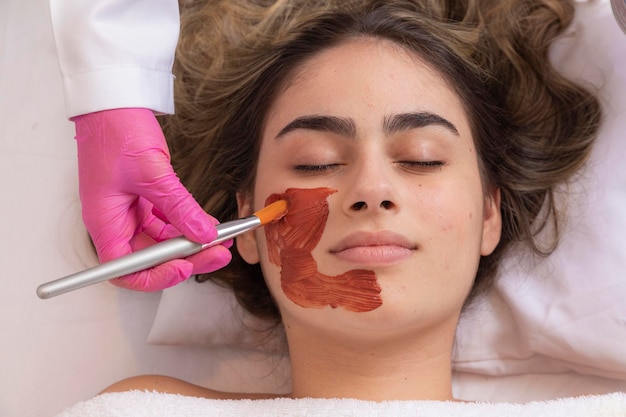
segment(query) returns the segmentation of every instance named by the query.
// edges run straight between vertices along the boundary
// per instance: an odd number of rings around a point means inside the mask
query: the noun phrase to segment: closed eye
[[[341,164],[319,164],[317,165],[298,165],[294,166],[294,170],[304,173],[312,174],[317,173],[322,173],[330,171],[338,168]]]
[[[425,161],[399,161],[397,162],[399,165],[408,169],[418,169],[425,170],[444,167],[445,163],[446,162],[434,160],[427,160]]]

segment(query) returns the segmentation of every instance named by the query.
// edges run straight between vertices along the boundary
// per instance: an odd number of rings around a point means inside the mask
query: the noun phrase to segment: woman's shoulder
[[[177,394],[212,399],[266,399],[279,397],[281,395],[271,394],[231,393],[214,390],[190,383],[176,378],[159,375],[144,375],[128,378],[120,381],[106,388],[100,393],[120,392],[136,390],[140,390],[155,391],[161,393]]]

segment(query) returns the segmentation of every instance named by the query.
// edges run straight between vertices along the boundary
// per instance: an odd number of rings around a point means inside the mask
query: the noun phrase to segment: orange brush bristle
[[[280,219],[285,216],[288,210],[288,204],[286,200],[279,200],[265,207],[254,214],[261,221],[261,225],[265,225],[269,223]]]

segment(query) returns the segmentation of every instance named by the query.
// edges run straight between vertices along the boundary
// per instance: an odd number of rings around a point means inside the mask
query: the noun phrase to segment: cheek
[[[268,252],[269,254],[266,237],[263,231],[258,231],[256,237],[258,244],[259,257],[260,261],[259,263],[261,267],[265,280],[273,296],[276,296],[277,292],[280,288],[280,267],[269,260]]]
[[[265,203],[269,204],[278,199],[286,199],[289,206],[287,214],[277,222],[266,225],[265,229],[266,245],[263,256],[267,256],[264,261],[280,267],[280,292],[277,288],[275,274],[269,281],[275,295],[281,292],[295,304],[304,308],[340,307],[352,312],[366,312],[378,308],[382,303],[380,296],[381,289],[377,282],[375,272],[365,270],[351,270],[337,276],[328,275],[320,272],[312,252],[317,245],[323,233],[329,211],[326,198],[336,190],[326,188],[315,189],[287,189],[284,194],[270,196]],[[269,275],[270,271],[263,269]]]
[[[432,291],[427,298],[441,304],[431,308],[441,308],[448,301],[463,302],[474,281],[480,258],[482,205],[477,202],[480,191],[468,193],[459,185],[454,185],[444,190],[440,189],[436,192],[429,194],[424,193],[421,203],[422,211],[418,220],[422,226],[420,232],[427,236],[419,262],[419,267],[425,271],[425,280],[419,291]],[[445,299],[441,300],[441,294],[446,294]]]
[[[479,252],[480,243],[482,232],[482,222],[483,200],[481,187],[465,182],[453,183],[434,188],[429,193],[425,192],[414,198],[420,201],[414,203],[422,209],[415,210],[420,218],[419,222],[425,227],[431,241],[435,241],[445,248],[463,251]]]

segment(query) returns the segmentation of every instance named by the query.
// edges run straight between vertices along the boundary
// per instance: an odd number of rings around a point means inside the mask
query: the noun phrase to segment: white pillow
[[[253,316],[239,305],[232,291],[211,281],[199,283],[192,278],[174,287],[164,291],[148,339],[148,343],[175,345],[197,345],[215,347],[229,346],[270,351],[280,351],[283,347],[281,337],[275,337],[283,333],[276,333],[268,323]]]
[[[560,196],[561,205],[567,205],[567,222],[560,245],[554,254],[544,260],[526,263],[513,260],[506,261],[502,276],[490,296],[462,318],[457,334],[455,369],[495,375],[533,372],[553,373],[571,370],[584,373],[626,380],[626,244],[624,237],[626,230],[626,56],[626,38],[614,21],[608,2],[577,4],[577,17],[574,28],[580,36],[563,39],[554,52],[554,62],[570,76],[591,81],[599,87],[604,106],[605,119],[590,162],[577,181]]]
[[[626,226],[626,58],[626,38],[615,23],[608,1],[576,4],[577,12],[572,29],[577,35],[562,39],[553,52],[554,62],[571,77],[587,80],[599,88],[604,105],[605,119],[589,164],[578,181],[567,190],[567,198],[561,201],[568,206],[568,219],[560,246],[550,258],[525,262],[514,259],[505,262],[500,279],[492,292],[464,314],[459,325],[453,365],[459,371],[495,375],[508,375],[524,373],[557,373],[571,370],[576,372],[626,380]],[[191,280],[174,288],[164,291],[149,339],[153,344],[235,345],[245,347],[275,348],[276,344],[268,344],[264,334],[245,328],[259,325],[237,305],[232,293],[211,283],[198,284]]]

